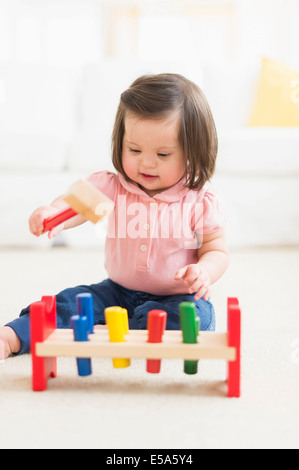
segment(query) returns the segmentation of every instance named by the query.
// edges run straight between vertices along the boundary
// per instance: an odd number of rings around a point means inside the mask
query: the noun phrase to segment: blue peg
[[[89,325],[88,322],[88,318],[85,316],[74,315],[76,316],[71,317],[71,324],[74,331],[74,340],[80,342],[88,341],[88,329]],[[77,358],[78,376],[87,376],[92,374],[91,359],[87,358]]]
[[[82,293],[84,294],[79,294],[76,296],[77,304],[78,315],[82,316],[86,316],[88,320],[88,333],[93,335],[94,331],[94,316],[93,299],[91,294],[89,293]]]

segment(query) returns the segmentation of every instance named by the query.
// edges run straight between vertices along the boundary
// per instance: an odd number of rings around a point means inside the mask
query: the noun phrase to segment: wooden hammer
[[[63,198],[69,205],[70,207],[44,220],[44,233],[71,218],[79,214],[88,220],[95,224],[111,212],[114,208],[114,202],[98,190],[90,183],[86,180],[79,180],[73,184]]]

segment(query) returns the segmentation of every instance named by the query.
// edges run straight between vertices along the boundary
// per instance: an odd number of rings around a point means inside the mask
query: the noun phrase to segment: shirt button
[[[150,225],[146,223],[144,225],[144,230],[148,231],[150,229]]]
[[[140,251],[145,252],[147,250],[147,246],[143,244],[143,245],[140,246]]]

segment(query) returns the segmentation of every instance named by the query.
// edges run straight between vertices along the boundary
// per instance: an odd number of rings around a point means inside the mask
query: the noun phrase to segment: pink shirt
[[[175,281],[174,277],[177,270],[189,264],[198,263],[197,249],[201,246],[202,234],[210,234],[218,230],[225,225],[225,216],[216,190],[208,184],[201,191],[193,191],[184,187],[185,181],[181,181],[171,188],[151,197],[146,194],[138,185],[127,181],[122,175],[108,172],[97,172],[87,179],[115,203],[115,209],[109,216],[105,250],[105,267],[111,280],[129,289],[160,295],[186,294],[189,290],[183,281]]]

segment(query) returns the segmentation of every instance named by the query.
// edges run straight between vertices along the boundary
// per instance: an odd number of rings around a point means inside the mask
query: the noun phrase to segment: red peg
[[[148,314],[148,322],[147,326],[148,330],[148,343],[161,343],[163,339],[163,335],[166,327],[167,313],[162,310],[151,310]],[[159,373],[161,366],[161,360],[157,359],[147,359],[147,372],[152,373]]]

